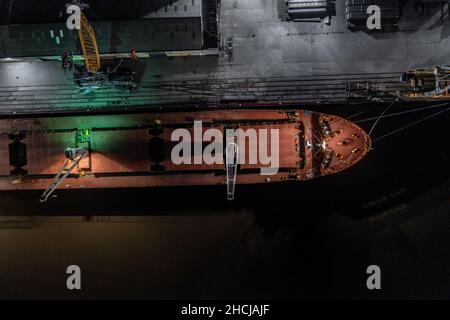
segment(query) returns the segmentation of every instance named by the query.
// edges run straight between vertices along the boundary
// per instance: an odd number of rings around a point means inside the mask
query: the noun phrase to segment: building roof
[[[91,21],[100,20],[131,20],[144,18],[185,17],[196,17],[201,16],[201,0],[134,0],[124,4],[124,1],[118,0],[84,0],[81,2],[89,4],[90,8],[85,10],[86,14]],[[0,0],[0,25],[17,24],[28,24],[51,23],[64,22],[66,15],[66,3],[70,3],[70,1],[52,0],[41,0],[37,1],[21,0]]]

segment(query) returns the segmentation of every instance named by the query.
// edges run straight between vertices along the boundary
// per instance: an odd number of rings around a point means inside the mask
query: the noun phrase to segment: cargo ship
[[[234,184],[254,184],[290,181],[305,181],[338,173],[349,168],[365,157],[371,146],[370,138],[363,129],[351,122],[340,117],[306,110],[294,110],[256,109],[238,110],[234,109],[185,112],[172,112],[108,115],[91,115],[0,119],[0,190],[46,190],[41,200],[45,201],[55,189],[123,188],[168,186],[217,185],[227,186],[228,199],[234,198]]]

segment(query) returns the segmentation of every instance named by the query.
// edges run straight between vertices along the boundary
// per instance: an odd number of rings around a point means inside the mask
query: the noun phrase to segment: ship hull
[[[228,131],[241,134],[235,137],[241,155],[237,169],[236,184],[253,184],[290,181],[305,181],[340,172],[349,168],[365,157],[370,147],[370,139],[360,127],[342,118],[303,110],[216,110],[210,111],[108,115],[12,119],[0,119],[0,190],[45,190],[65,161],[64,152],[65,148],[86,148],[90,153],[79,164],[59,187],[65,189],[118,188],[203,185],[217,185],[226,184],[226,151]],[[189,134],[192,155],[182,154],[183,164],[174,160],[174,150],[183,140],[174,133],[181,131]],[[215,140],[211,138],[210,131],[223,139],[211,153],[211,146]],[[207,156],[213,156],[216,161],[207,161]],[[261,145],[265,146],[265,152],[261,152]]]

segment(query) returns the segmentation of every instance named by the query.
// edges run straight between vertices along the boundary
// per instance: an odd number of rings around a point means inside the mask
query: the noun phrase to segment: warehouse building
[[[96,2],[85,10],[85,14],[92,23],[101,54],[116,53],[128,53],[132,47],[139,52],[153,53],[171,51],[199,51],[210,48],[217,48],[217,36],[211,37],[217,33],[217,15],[215,1],[201,0],[177,0],[175,1],[134,1],[128,6],[124,7],[121,1]],[[67,17],[65,3],[60,1],[45,1],[33,2],[22,0],[1,0],[0,5],[0,57],[34,57],[57,56],[64,50],[79,52],[76,32],[66,29],[66,21]],[[36,16],[33,12],[40,12]]]

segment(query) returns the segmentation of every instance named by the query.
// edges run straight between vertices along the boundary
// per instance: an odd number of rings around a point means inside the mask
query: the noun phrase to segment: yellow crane
[[[92,27],[84,14],[81,12],[80,28],[78,32],[79,37],[87,70],[92,73],[96,73],[100,69],[101,65],[99,52],[95,35],[94,31]]]
[[[407,93],[404,97],[412,99],[450,99],[450,66],[443,65],[433,67],[427,69],[423,68],[410,70],[402,74],[401,78],[401,82],[405,83],[409,82],[412,92]]]
[[[106,86],[113,86],[130,91],[137,88],[137,84],[135,80],[136,73],[131,70],[120,68],[125,60],[123,59],[118,60],[118,62],[111,65],[102,66],[100,55],[94,30],[86,17],[82,11],[85,8],[89,8],[89,6],[80,2],[80,0],[73,0],[72,4],[80,7],[80,27],[78,30],[78,35],[81,45],[84,62],[84,67],[80,68],[74,67],[73,60],[73,54],[69,51],[65,51],[62,55],[62,65],[64,69],[74,70],[74,80],[81,89],[83,94],[88,94]],[[130,55],[132,59],[136,57],[135,49],[132,49]]]

